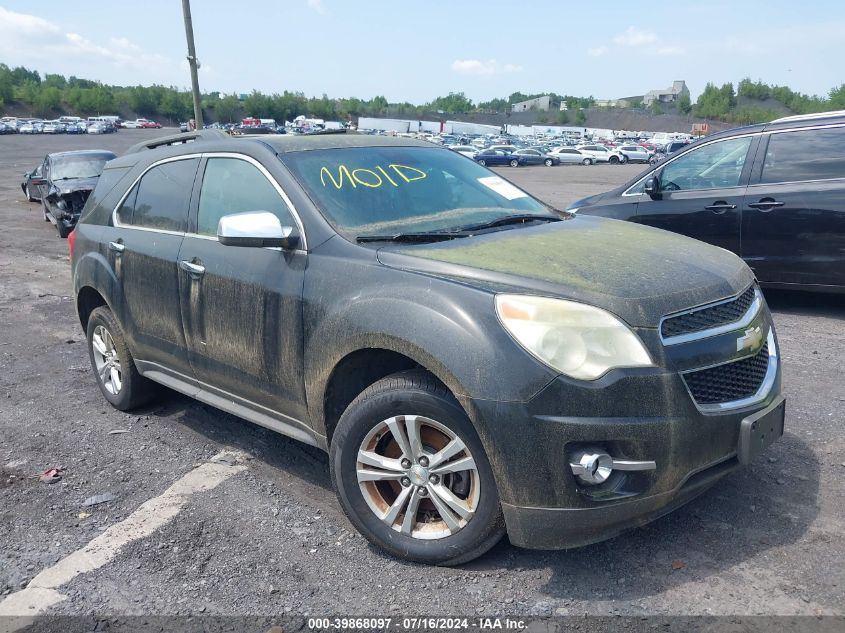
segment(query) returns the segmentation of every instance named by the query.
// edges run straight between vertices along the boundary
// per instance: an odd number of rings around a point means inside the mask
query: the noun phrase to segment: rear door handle
[[[118,242],[109,242],[109,249],[113,251],[118,254],[124,253],[125,248],[125,244]]]
[[[776,201],[772,199],[764,199],[754,203],[749,203],[748,206],[752,208],[757,209],[764,211],[768,211],[776,207],[784,206],[785,203],[780,201]]]
[[[205,271],[205,267],[201,265],[195,264],[189,261],[185,260],[181,260],[179,266],[185,271],[194,276],[202,276]]]
[[[718,201],[711,205],[705,207],[705,209],[712,211],[717,214],[721,214],[729,210],[733,210],[737,208],[737,204],[729,204],[724,201]]]

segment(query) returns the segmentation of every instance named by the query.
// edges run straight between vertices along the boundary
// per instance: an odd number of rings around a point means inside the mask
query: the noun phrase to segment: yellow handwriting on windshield
[[[354,188],[361,186],[367,188],[378,188],[384,186],[398,187],[403,184],[425,179],[427,176],[426,172],[414,167],[398,164],[389,164],[386,169],[378,164],[374,169],[362,168],[357,168],[350,170],[346,165],[339,165],[335,174],[327,167],[322,167],[320,171],[321,184],[326,187],[329,183],[340,191],[347,183]],[[393,171],[393,178],[388,170]]]

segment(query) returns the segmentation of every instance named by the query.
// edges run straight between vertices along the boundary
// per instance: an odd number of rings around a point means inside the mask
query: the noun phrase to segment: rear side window
[[[197,232],[202,235],[216,236],[220,218],[226,215],[243,212],[268,211],[276,215],[283,226],[293,224],[292,217],[285,202],[265,175],[251,163],[236,158],[209,158],[205,170],[200,196],[197,224]]]
[[[845,127],[777,133],[771,135],[767,148],[761,179],[762,183],[796,182],[814,180],[845,178]]]
[[[145,174],[125,199],[118,211],[118,217],[121,223],[142,228],[184,232],[186,228],[190,196],[199,161],[198,157],[165,163],[154,167]]]

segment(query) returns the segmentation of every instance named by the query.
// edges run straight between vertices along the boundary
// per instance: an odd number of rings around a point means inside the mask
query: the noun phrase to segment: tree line
[[[513,93],[506,98],[496,98],[476,104],[462,92],[452,92],[423,104],[391,103],[382,95],[367,99],[351,98],[307,97],[301,92],[264,93],[255,90],[246,96],[213,92],[202,95],[203,106],[213,121],[234,122],[246,115],[285,121],[302,114],[329,120],[349,120],[360,115],[414,118],[427,114],[509,113],[513,104],[549,94],[551,112],[537,112],[537,122],[584,125],[586,121],[585,110],[594,105],[594,97],[580,97],[549,92],[535,94]],[[111,114],[130,111],[145,117],[184,121],[191,117],[193,111],[191,94],[187,91],[161,85],[145,86],[114,86],[91,80],[54,74],[39,75],[38,71],[20,67],[12,68],[0,62],[0,112],[6,104],[17,102],[31,109],[34,115],[46,118],[64,112],[86,115]],[[680,113],[741,124],[769,121],[781,115],[782,109],[766,108],[766,101],[778,102],[794,113],[801,114],[845,108],[845,84],[830,91],[827,97],[811,96],[796,92],[785,86],[773,86],[746,78],[735,87],[731,82],[718,86],[709,82],[694,105],[686,95],[676,102],[675,107]],[[661,105],[656,103],[651,106],[652,114],[662,114]],[[643,107],[641,103],[632,103],[633,108]],[[566,110],[560,110],[561,103],[566,105]],[[753,102],[739,101],[744,97]]]

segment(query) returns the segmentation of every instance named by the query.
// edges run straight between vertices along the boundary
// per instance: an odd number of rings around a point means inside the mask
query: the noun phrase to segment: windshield
[[[418,232],[453,231],[465,226],[481,224],[514,215],[534,214],[557,217],[550,208],[476,163],[452,151],[437,148],[380,146],[307,151],[285,154],[282,159],[336,230],[350,240],[365,235],[391,235]]]
[[[114,158],[114,155],[93,155],[64,157],[53,162],[51,172],[51,180],[91,178],[99,176],[104,168],[105,163]]]

